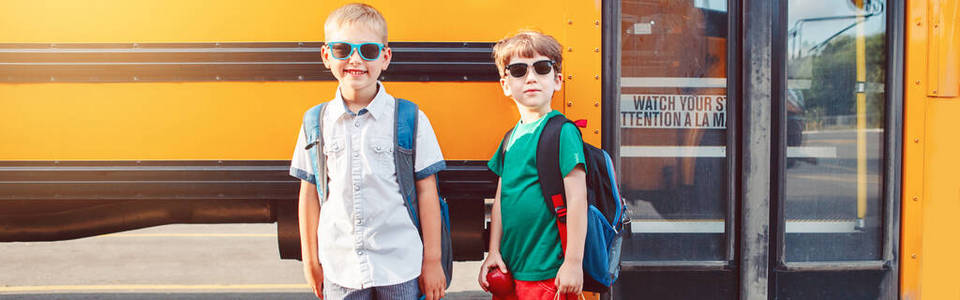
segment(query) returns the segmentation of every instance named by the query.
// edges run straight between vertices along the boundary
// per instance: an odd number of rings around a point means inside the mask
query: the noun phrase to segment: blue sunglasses
[[[380,43],[370,42],[357,44],[346,42],[329,42],[327,45],[333,57],[339,60],[346,60],[350,58],[355,50],[359,52],[360,56],[363,60],[372,61],[377,59],[381,56],[384,45]]]

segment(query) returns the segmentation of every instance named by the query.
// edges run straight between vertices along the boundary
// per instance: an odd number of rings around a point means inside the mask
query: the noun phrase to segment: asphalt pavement
[[[0,299],[316,299],[303,280],[300,261],[280,260],[277,248],[276,224],[179,224],[162,226],[74,240],[50,242],[0,243]],[[490,299],[490,295],[481,290],[475,280],[480,262],[455,262],[453,282],[445,299],[457,300]]]

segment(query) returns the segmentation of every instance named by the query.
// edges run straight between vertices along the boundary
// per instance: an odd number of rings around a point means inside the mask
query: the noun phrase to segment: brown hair
[[[533,30],[523,30],[513,35],[505,38],[497,42],[493,49],[493,58],[501,76],[504,76],[504,69],[512,57],[519,57],[532,58],[538,54],[545,56],[554,61],[553,67],[557,73],[561,73],[562,55],[562,47],[556,39],[549,35]]]
[[[329,36],[336,29],[343,26],[357,25],[364,26],[378,33],[382,36],[382,42],[387,45],[387,27],[385,19],[380,12],[373,7],[367,4],[357,3],[352,3],[343,6],[332,12],[327,18],[324,25],[325,35]]]

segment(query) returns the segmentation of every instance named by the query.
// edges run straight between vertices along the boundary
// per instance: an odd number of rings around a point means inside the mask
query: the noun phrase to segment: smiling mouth
[[[537,89],[528,89],[523,91],[525,92],[523,93],[537,92],[541,92],[541,90]]]
[[[347,74],[348,74],[356,76],[361,76],[367,73],[367,71],[359,70],[347,70],[343,71]]]

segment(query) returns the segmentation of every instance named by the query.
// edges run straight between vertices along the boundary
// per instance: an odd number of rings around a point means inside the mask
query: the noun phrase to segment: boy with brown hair
[[[582,139],[576,126],[568,123],[561,127],[559,139],[559,165],[566,197],[566,232],[558,228],[557,217],[548,206],[543,196],[536,162],[538,143],[546,121],[561,113],[551,109],[551,97],[562,87],[562,46],[552,37],[536,31],[523,31],[497,42],[493,50],[494,59],[501,76],[500,82],[505,96],[512,98],[520,114],[520,120],[489,161],[488,167],[500,177],[497,195],[492,208],[489,253],[481,267],[478,281],[483,289],[489,291],[490,286],[485,277],[493,268],[499,268],[501,272],[512,274],[515,282],[514,293],[502,299],[554,299],[557,295],[574,300],[583,290],[583,276],[582,263],[587,224],[586,173]]]
[[[394,151],[396,120],[400,116],[394,112],[405,100],[393,98],[378,80],[380,73],[389,67],[392,53],[387,44],[386,21],[377,10],[367,4],[348,4],[331,13],[324,24],[325,44],[321,50],[323,63],[340,82],[334,99],[311,109],[306,113],[292,162],[290,174],[300,179],[299,212],[301,247],[305,279],[319,298],[336,299],[417,299],[418,290],[430,300],[443,297],[446,284],[441,258],[441,211],[435,176],[445,165],[435,134],[425,114],[414,107],[412,114],[416,114],[414,141],[416,151]],[[403,165],[416,172],[399,174],[402,159],[414,166]],[[406,207],[407,195],[414,194],[416,208]],[[405,183],[415,183],[414,193],[406,193],[413,188]],[[414,223],[419,223],[422,230],[422,244],[420,232]]]

